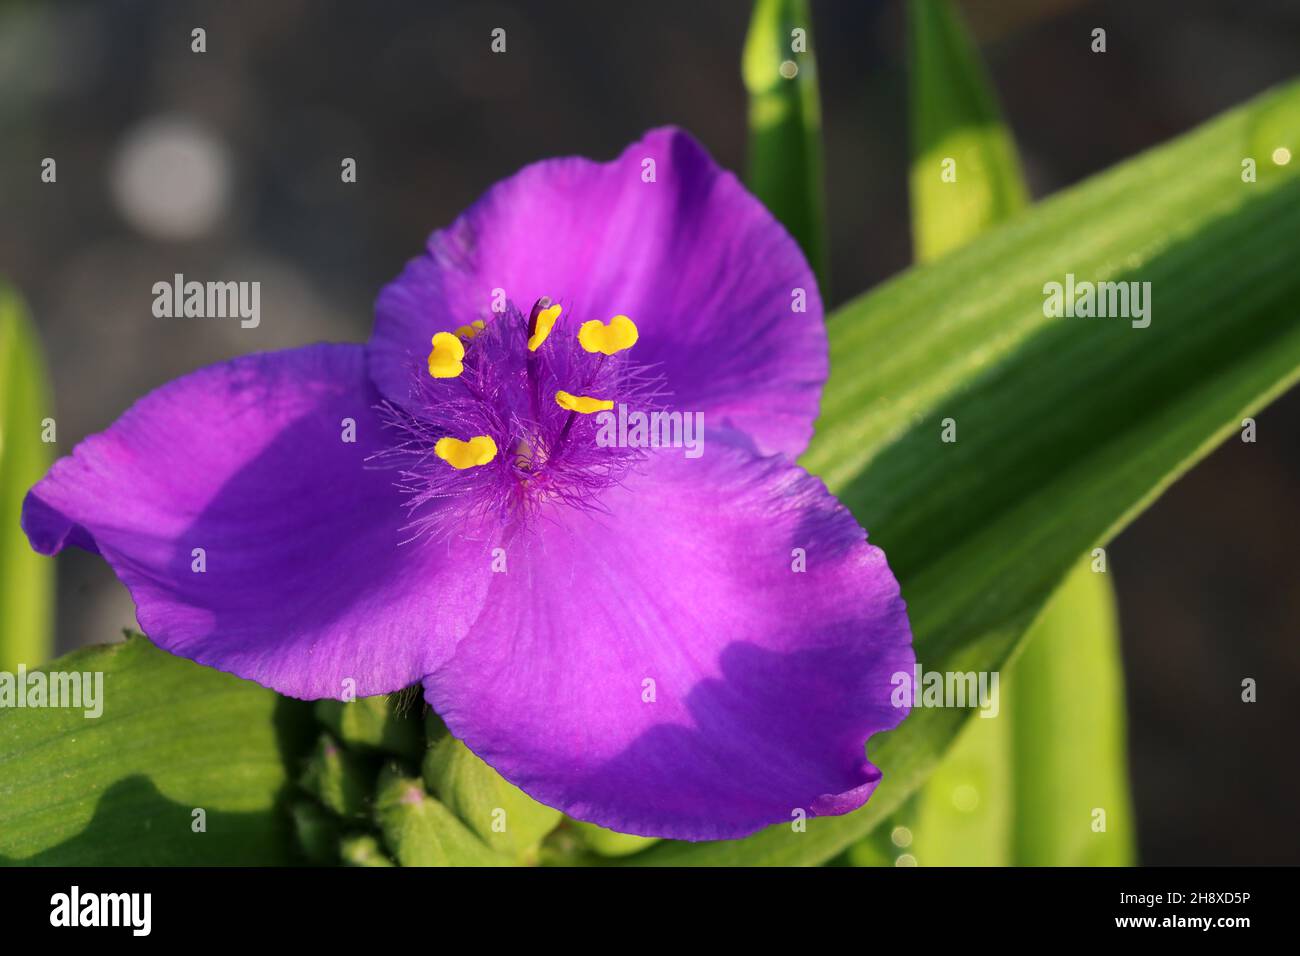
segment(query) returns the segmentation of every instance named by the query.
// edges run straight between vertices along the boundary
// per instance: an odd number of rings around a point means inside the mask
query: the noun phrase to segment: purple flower
[[[684,132],[657,129],[608,164],[573,157],[539,162],[494,187],[381,292],[369,345],[327,344],[248,356],[192,373],[145,396],[106,431],[85,440],[27,495],[22,523],[35,549],[53,555],[69,543],[103,555],[133,595],[142,629],[163,649],[299,698],[384,694],[422,681],[426,698],[456,736],[523,791],[576,817],[629,833],[695,840],[738,837],[796,816],[845,813],[865,803],[881,775],[865,758],[864,741],[907,716],[890,702],[891,675],[911,672],[914,660],[905,608],[883,554],[823,485],[792,462],[808,442],[827,368],[827,345],[816,282],[796,245],[770,214]],[[704,447],[639,447],[614,419],[656,412],[663,422],[707,422]]]

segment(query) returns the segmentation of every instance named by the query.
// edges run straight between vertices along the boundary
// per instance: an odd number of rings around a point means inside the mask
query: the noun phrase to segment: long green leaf
[[[1078,865],[1091,861],[1121,866],[1132,860],[1123,733],[1098,733],[1098,728],[1123,727],[1123,694],[1107,692],[1121,686],[1113,592],[1108,576],[1085,569],[1075,572],[1051,600],[1042,620],[1026,637],[1021,662],[1002,671],[999,717],[971,720],[918,795],[898,817],[913,836],[912,857],[924,865]],[[965,244],[987,228],[1021,210],[1027,197],[1010,135],[998,117],[994,92],[950,0],[910,0],[911,96],[914,138],[912,215],[918,258],[924,261]],[[1099,839],[1079,842],[1090,819],[1073,805],[1086,793],[1101,794],[1122,818]],[[1039,686],[1038,678],[1075,673],[1086,686]],[[942,157],[959,156],[960,177],[947,183],[940,172]],[[1100,683],[1095,690],[1085,684],[1089,675]]]
[[[950,0],[909,0],[909,99],[912,137],[911,218],[917,262],[926,262],[963,245],[1026,206],[1027,199],[1013,143],[999,115],[994,92],[974,46]],[[996,865],[1008,863],[1015,817],[1011,773],[1011,732],[1006,718],[971,720],[917,795],[884,828],[907,835],[909,856],[928,865]],[[868,837],[873,850],[882,841]]]
[[[41,665],[52,655],[53,563],[31,551],[17,519],[25,493],[51,466],[53,445],[42,442],[43,420],[52,416],[49,390],[40,351],[19,298],[0,282],[0,671],[13,671],[20,663],[30,667]]]
[[[254,684],[166,654],[138,635],[122,644],[89,648],[59,659],[41,672],[102,673],[101,716],[87,717],[84,697],[81,708],[0,708],[0,863],[79,865],[284,864],[296,860],[286,805],[290,779],[312,736],[310,706],[279,696]]]
[[[910,70],[910,121],[912,160],[909,175],[915,257],[923,263],[959,246],[986,229],[1019,211],[1026,203],[1027,194],[1013,142],[1000,115],[992,86],[950,0],[910,0],[908,7]]]
[[[816,438],[806,458],[884,547],[908,600],[918,656],[933,671],[997,670],[1003,665],[1080,553],[1107,541],[1199,459],[1300,376],[1300,275],[1291,246],[1300,231],[1300,165],[1275,167],[1267,160],[1276,146],[1300,151],[1300,84],[1292,83],[1048,200],[937,262],[921,266],[850,303],[830,319],[832,370]],[[804,834],[779,826],[734,843],[658,845],[636,859],[660,863],[814,863],[827,860],[872,829],[916,790],[957,735],[967,714],[953,709],[920,709],[869,748],[885,777],[868,806],[849,816],[812,821]],[[1064,280],[1068,272],[1084,280],[1150,281],[1153,289],[1153,322],[1140,330],[1123,319],[1050,318],[1044,315],[1044,283]],[[1258,181],[1245,183],[1240,174],[1245,157],[1259,161]],[[957,442],[939,440],[945,417],[958,423]]]
[[[927,781],[892,822],[906,826],[913,840],[907,849],[920,866],[985,866],[1008,865],[1014,862],[1011,854],[1017,822],[1014,798],[1014,776],[1023,769],[1012,764],[1012,726],[1005,708],[995,718],[971,718]]]
[[[971,719],[917,796],[897,818],[913,834],[912,854],[921,865],[1131,865],[1135,852],[1125,753],[1123,685],[1114,594],[1106,573],[1094,573],[1090,559],[1079,562],[1024,640],[1022,651],[1003,673],[992,719]]]
[[[822,177],[821,119],[810,16],[806,0],[757,0],[743,51],[742,73],[749,95],[749,135],[747,184],[799,243],[816,274],[824,299],[829,296],[825,226],[825,199]],[[794,31],[803,31],[800,41]]]
[[[1014,738],[1013,755],[1016,816],[1011,860],[1018,865],[1132,865],[1135,849],[1132,808],[1127,783],[1123,682],[1117,635],[1118,626],[1114,595],[1106,574],[1093,572],[1088,562],[1080,562],[1051,600],[1014,663],[1002,696]]]

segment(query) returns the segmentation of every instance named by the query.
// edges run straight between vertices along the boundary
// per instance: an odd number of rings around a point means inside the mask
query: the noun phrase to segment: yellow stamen
[[[536,327],[534,332],[528,340],[528,349],[535,352],[548,337],[561,313],[561,305],[553,305],[538,312],[536,320]]]
[[[555,398],[558,405],[564,409],[577,412],[581,414],[589,414],[599,411],[612,410],[614,405],[613,400],[603,400],[591,397],[573,395],[565,391],[557,391]]]
[[[580,343],[585,350],[592,353],[598,352],[609,355],[631,348],[638,340],[639,334],[635,323],[625,315],[616,315],[606,324],[598,320],[588,320],[580,326],[578,336]]]
[[[485,327],[485,321],[478,320],[469,325],[463,325],[456,330],[456,334],[459,338],[470,340],[477,336]]]
[[[432,337],[433,348],[428,357],[428,371],[433,378],[451,378],[459,376],[463,370],[464,345],[456,335],[446,332],[439,332]]]
[[[485,465],[492,461],[497,453],[497,445],[490,436],[483,435],[472,437],[468,442],[451,437],[442,437],[435,445],[435,454],[459,471],[473,467]]]

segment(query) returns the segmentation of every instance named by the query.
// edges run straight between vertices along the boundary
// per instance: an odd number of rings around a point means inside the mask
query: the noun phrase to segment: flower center
[[[633,364],[628,353],[640,337],[635,323],[625,314],[574,324],[561,307],[545,297],[535,303],[526,318],[510,303],[503,312],[433,336],[426,366],[414,370],[410,399],[400,406],[387,402],[381,411],[398,439],[375,458],[399,471],[398,485],[406,492],[412,538],[427,532],[439,537],[464,527],[467,519],[484,516],[507,520],[532,515],[554,502],[591,508],[600,490],[621,480],[645,453],[597,441],[602,413],[612,414],[617,403],[647,408],[660,397],[659,380],[644,367]]]

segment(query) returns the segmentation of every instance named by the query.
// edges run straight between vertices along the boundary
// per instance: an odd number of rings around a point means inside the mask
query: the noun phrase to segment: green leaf
[[[404,776],[396,767],[386,767],[381,774],[378,786],[375,813],[386,843],[401,866],[490,866],[509,865],[511,860],[494,852],[477,838],[447,807],[426,793],[420,780]]]
[[[338,862],[340,846],[341,821],[319,804],[309,800],[299,800],[290,807],[297,842],[309,862],[319,865],[326,865]]]
[[[842,854],[825,862],[826,866],[877,867],[900,865],[899,858],[909,844],[910,831],[901,830],[892,821],[886,821],[872,832],[849,846]],[[902,833],[906,839],[895,842],[894,838],[897,833]]]
[[[346,702],[330,699],[319,700],[314,704],[316,719],[329,729],[344,745],[418,760],[426,746],[419,713],[420,703],[417,697],[405,693],[361,698]]]
[[[1134,862],[1135,842],[1127,775],[1124,692],[1114,594],[1106,573],[1094,573],[1088,563],[1081,562],[1054,596],[1015,661],[1002,692],[1013,735],[1015,821],[1012,860],[1016,865],[1088,866],[1127,866]],[[974,724],[998,722],[975,720]]]
[[[149,865],[289,863],[297,860],[287,802],[290,778],[310,739],[310,707],[237,678],[169,655],[137,635],[121,644],[88,648],[59,659],[41,671],[102,673],[101,717],[87,717],[83,708],[0,708],[0,862],[48,865]],[[207,830],[194,830],[201,818]]]
[[[898,815],[915,839],[910,851],[921,865],[1124,866],[1133,863],[1134,839],[1125,754],[1123,683],[1114,595],[1106,574],[1093,572],[1089,559],[1080,562],[1052,597],[1044,613],[1025,638],[1021,653],[1003,672],[993,718],[970,719],[955,744],[919,792],[914,807]]]
[[[902,825],[906,851],[923,865],[1080,865],[1088,861],[1074,849],[1091,830],[1084,825],[1090,818],[1074,806],[1084,793],[1105,791],[1105,806],[1128,804],[1122,735],[1098,747],[1092,728],[1122,725],[1123,697],[1105,691],[1122,684],[1117,663],[1118,634],[1109,579],[1085,569],[1075,572],[1051,600],[1043,621],[1028,634],[1020,661],[1032,658],[1028,680],[1077,668],[1084,685],[1045,695],[1037,683],[1026,687],[1022,662],[1003,670],[998,698],[1007,702],[1014,687],[1017,705],[985,711],[990,716],[970,720],[934,773],[893,822]],[[1023,207],[1025,194],[1011,138],[998,118],[993,94],[975,51],[948,0],[913,0],[909,5],[912,44],[911,89],[915,136],[912,216],[919,258],[933,258],[961,245]],[[940,156],[962,155],[958,181],[945,183],[938,174]],[[1112,826],[1102,840],[1090,839],[1086,848],[1115,847],[1123,840]],[[1104,862],[1117,865],[1131,861],[1131,838],[1126,852],[1107,854]],[[1100,688],[1093,694],[1086,677],[1100,668]],[[1056,755],[1085,753],[1096,760],[1050,759]]]
[[[946,0],[910,0],[907,6],[911,63],[910,118],[912,161],[909,175],[915,257],[921,263],[936,258],[1025,207],[1027,195],[1012,139],[1003,123],[989,79],[953,5]]]
[[[521,858],[531,858],[541,840],[560,823],[562,813],[539,803],[508,782],[457,739],[448,735],[441,738],[427,753],[423,768],[424,780],[430,791],[440,797],[449,808],[486,843],[495,850]]]
[[[624,857],[644,850],[658,842],[656,839],[622,833],[579,820],[570,820],[569,824],[584,847],[602,857]]]
[[[748,186],[796,239],[816,274],[823,299],[829,297],[825,225],[825,199],[822,175],[821,119],[810,16],[806,0],[757,0],[743,51],[742,74],[749,96]]]
[[[905,827],[912,841],[898,852],[909,852],[921,866],[1002,866],[1011,864],[1015,813],[1011,751],[1011,722],[1005,713],[998,717],[969,719],[957,739],[908,807],[898,813],[893,822]]]
[[[20,663],[32,668],[48,661],[53,649],[53,562],[32,551],[20,527],[18,518],[26,491],[42,477],[51,465],[53,445],[42,442],[42,420],[52,416],[52,405],[41,353],[22,304],[13,291],[0,282],[0,671],[13,671]]]
[[[910,50],[909,93],[912,132],[911,213],[917,261],[928,261],[967,243],[1025,206],[1026,196],[1013,142],[999,115],[994,92],[974,46],[950,0],[910,0],[907,6]],[[892,863],[899,852],[928,865],[998,865],[1010,862],[1010,830],[1014,816],[1011,788],[1010,729],[1005,718],[971,720],[925,785],[893,820],[884,822],[897,849],[889,856]],[[878,848],[884,844],[875,834],[866,841]]]
[[[1239,107],[1200,128],[1045,201],[936,262],[918,267],[840,309],[830,320],[832,371],[807,466],[822,476],[885,550],[908,601],[918,657],[928,670],[974,671],[1000,669],[1080,554],[1110,539],[1176,479],[1300,376],[1300,277],[1290,249],[1300,229],[1300,164],[1274,168],[1267,158],[1277,145],[1300,152],[1300,85],[1293,82]],[[830,859],[893,812],[920,785],[961,730],[967,712],[920,708],[897,730],[870,742],[870,754],[885,774],[869,805],[849,816],[812,820],[804,834],[779,825],[743,841],[708,844],[661,843],[636,859],[683,864],[817,863]],[[1045,317],[1043,285],[1068,273],[1085,280],[1151,281],[1154,302],[1151,326],[1137,330],[1124,320]],[[1259,160],[1258,182],[1242,182],[1242,160]],[[959,424],[956,443],[939,441],[945,417]]]

